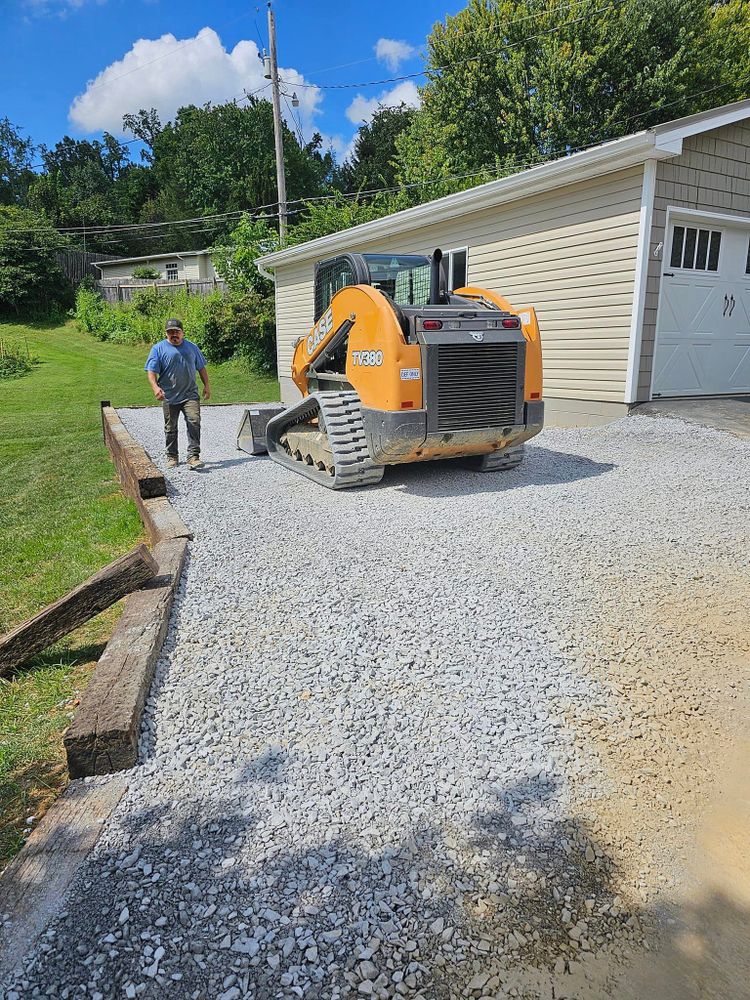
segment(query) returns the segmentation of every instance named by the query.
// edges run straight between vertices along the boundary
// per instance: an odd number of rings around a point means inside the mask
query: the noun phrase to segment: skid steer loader
[[[265,429],[265,446],[272,459],[333,490],[379,482],[386,465],[452,458],[469,459],[480,472],[514,468],[522,459],[524,442],[543,429],[541,344],[534,308],[513,309],[503,297],[480,288],[466,287],[448,292],[440,249],[429,258],[424,256],[348,253],[317,265],[315,279],[315,326],[295,344],[291,377],[304,397],[270,419]]]

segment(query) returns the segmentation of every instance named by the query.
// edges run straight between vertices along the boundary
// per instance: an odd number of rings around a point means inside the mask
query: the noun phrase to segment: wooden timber
[[[158,565],[158,574],[148,587],[130,596],[126,601],[122,616],[104,652],[84,693],[72,723],[64,737],[69,772],[72,778],[109,773],[136,765],[140,720],[158,657],[167,631],[173,598],[181,575],[187,548],[187,538],[176,538],[159,542],[152,551]]]
[[[163,475],[144,450],[130,435],[114,409],[107,400],[101,403],[104,438],[114,462],[124,493],[135,500],[166,496],[166,483]]]
[[[145,545],[140,546],[106,566],[87,580],[0,639],[0,676],[46,648],[123,597],[139,589],[153,579],[157,572],[157,565]]]
[[[4,924],[0,919],[0,982],[9,982],[14,972],[19,974],[22,961],[31,951],[48,922],[61,910],[71,883],[99,837],[105,821],[115,809],[127,787],[124,776],[113,776],[109,781],[93,784],[81,782],[72,783],[50,808],[28,839],[22,851],[8,866],[0,878],[0,915],[8,913],[10,919]]]

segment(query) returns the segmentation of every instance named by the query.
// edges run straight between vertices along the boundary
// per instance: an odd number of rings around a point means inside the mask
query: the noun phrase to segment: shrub
[[[225,295],[220,290],[207,296],[189,296],[185,290],[165,291],[147,287],[135,292],[130,302],[111,304],[103,300],[99,294],[83,286],[77,292],[75,314],[78,328],[101,340],[120,343],[152,345],[163,338],[166,319],[176,316],[183,320],[187,338],[198,345],[210,363],[220,363],[235,357],[245,359],[252,368],[263,373],[274,373],[276,364],[275,327],[272,295],[250,289]]]
[[[28,317],[56,317],[72,302],[72,285],[65,279],[57,259],[57,253],[66,246],[66,241],[46,219],[28,210],[12,206],[0,206],[0,315],[24,315]]]
[[[160,280],[162,276],[160,272],[155,268],[151,266],[142,265],[134,268],[132,276],[137,279],[145,279]]]
[[[276,371],[276,347],[273,299],[254,291],[248,291],[243,294],[231,294],[216,302],[211,304],[203,332],[204,338],[200,346],[208,361],[221,362],[236,357],[244,358],[255,371],[271,374]]]
[[[0,340],[0,380],[17,378],[27,374],[31,371],[34,365],[39,363],[39,359],[30,353],[27,346],[18,343]]]

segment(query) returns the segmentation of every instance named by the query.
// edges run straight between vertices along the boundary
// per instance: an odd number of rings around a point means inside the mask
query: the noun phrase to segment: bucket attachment
[[[237,434],[237,449],[252,455],[259,455],[267,453],[266,440],[266,426],[271,419],[283,412],[286,408],[284,404],[278,403],[258,403],[245,410],[240,422]]]

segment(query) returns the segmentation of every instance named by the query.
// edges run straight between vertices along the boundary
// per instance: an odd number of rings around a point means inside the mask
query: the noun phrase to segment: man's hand
[[[165,399],[165,392],[158,386],[154,388],[154,394],[157,400],[162,401]]]
[[[204,385],[203,390],[203,399],[206,401],[210,399],[211,395],[211,391],[209,385]]]

